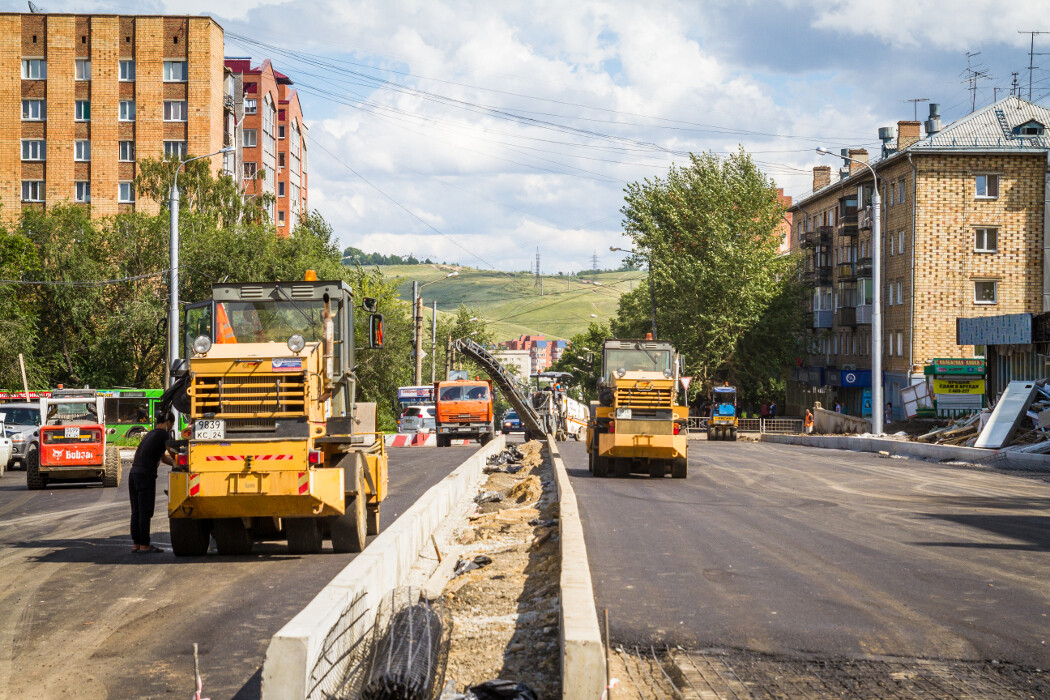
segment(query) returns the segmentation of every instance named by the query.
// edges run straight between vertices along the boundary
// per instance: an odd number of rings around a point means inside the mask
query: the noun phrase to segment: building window
[[[21,159],[24,161],[42,161],[46,159],[46,151],[45,140],[34,140],[26,139],[21,141]]]
[[[256,178],[257,170],[257,162],[247,161],[243,163],[243,175],[244,179],[248,180],[252,180]]]
[[[901,204],[905,203],[906,199],[905,194],[905,180],[902,180],[897,183],[898,192],[897,193],[897,203]]]
[[[22,79],[29,80],[46,80],[46,60],[40,59],[22,59]]]
[[[974,301],[978,304],[997,304],[997,282],[989,280],[976,280],[974,283]]]
[[[278,182],[278,196],[280,197],[284,197],[285,195],[285,184],[282,180],[282,182]]]
[[[994,174],[977,175],[975,179],[976,189],[976,198],[982,198],[993,199],[998,197],[998,188],[999,176]]]
[[[977,228],[975,231],[975,252],[986,253],[993,253],[997,252],[997,228]]]
[[[134,203],[135,200],[134,195],[134,187],[133,182],[127,181],[118,183],[118,202],[123,203]]]
[[[898,305],[904,303],[903,296],[903,282],[899,280],[896,284],[897,289],[896,296]]]
[[[278,154],[278,167],[284,167],[285,165],[285,153],[282,152]]]
[[[135,162],[135,145],[133,141],[119,141],[119,161],[124,162]]]
[[[75,80],[80,81],[89,81],[91,78],[91,61],[87,59],[75,59]]]
[[[164,61],[163,65],[164,77],[164,82],[186,82],[188,78],[187,65],[186,61]]]
[[[187,105],[185,101],[164,101],[164,121],[170,121],[181,122],[187,120]]]
[[[252,98],[250,99],[244,99],[244,114],[256,114],[257,110],[257,99]]]
[[[283,226],[285,223],[285,212],[283,211],[278,211],[278,225]]]
[[[86,100],[77,100],[75,103],[75,121],[90,121],[90,101]]]
[[[887,289],[887,305],[892,307],[895,303],[894,298],[894,291],[895,287],[891,282]]]
[[[903,356],[903,332],[898,331],[896,336],[897,344],[897,356]]]
[[[134,60],[119,60],[119,81],[135,81],[136,77],[136,65]]]
[[[44,100],[36,100],[28,99],[22,101],[22,119],[28,121],[41,121],[46,119],[46,104]]]
[[[23,202],[43,202],[45,193],[44,186],[44,181],[22,181],[22,196],[21,198]]]
[[[257,129],[244,129],[242,132],[242,145],[245,147],[257,147]]]
[[[121,100],[119,104],[119,121],[135,121],[135,100]]]
[[[186,156],[187,150],[187,145],[185,141],[164,141],[164,150],[165,158],[171,158],[181,160]]]
[[[898,241],[898,254],[904,254],[905,233],[903,230],[899,232]]]
[[[83,181],[75,182],[75,201],[78,202],[85,203],[90,202],[90,182]]]
[[[91,157],[91,145],[89,140],[75,140],[74,159],[76,161],[90,161]]]
[[[279,125],[278,128],[278,138],[281,139],[285,139],[286,135],[286,127],[283,125]]]

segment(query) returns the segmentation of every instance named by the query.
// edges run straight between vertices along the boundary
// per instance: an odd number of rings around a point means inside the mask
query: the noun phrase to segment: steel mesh
[[[358,676],[371,657],[369,645],[372,639],[368,607],[362,594],[354,598],[345,608],[326,636],[319,655],[312,670],[307,699],[312,700],[326,700],[351,697],[345,694],[346,679]]]

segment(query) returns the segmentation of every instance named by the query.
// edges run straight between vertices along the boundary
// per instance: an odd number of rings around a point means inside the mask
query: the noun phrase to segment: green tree
[[[656,178],[630,184],[626,189],[623,226],[639,254],[628,260],[633,265],[650,263],[655,292],[657,329],[661,338],[671,340],[683,357],[685,373],[696,377],[693,393],[706,392],[712,384],[726,381],[739,387],[744,400],[755,400],[783,392],[783,370],[797,354],[804,322],[804,288],[799,281],[797,258],[780,254],[778,228],[784,214],[773,183],[761,173],[749,155],[742,150],[723,158],[711,153],[691,155],[688,167],[672,167],[666,179]],[[649,285],[642,285],[622,297],[612,331],[619,337],[643,337],[650,327]]]
[[[568,372],[573,375],[568,386],[578,392],[578,397],[585,402],[597,399],[597,381],[601,372],[601,354],[604,341],[614,336],[610,328],[606,323],[592,322],[586,332],[573,336],[558,361],[552,365],[551,371]]]

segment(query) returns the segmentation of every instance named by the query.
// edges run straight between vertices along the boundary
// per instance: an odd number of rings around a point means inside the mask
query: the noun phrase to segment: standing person
[[[772,400],[769,405],[769,418],[774,419],[776,418],[776,414],[777,406],[775,400]]]
[[[760,407],[760,417],[764,419],[769,417],[770,413],[769,408],[769,403],[764,401],[763,402]]]
[[[886,406],[885,421],[888,422],[893,422],[893,411],[892,402],[887,402]]]
[[[173,414],[169,412],[158,420],[156,428],[145,435],[136,450],[128,480],[131,505],[131,533],[133,541],[133,553],[155,553],[164,551],[150,543],[150,523],[153,516],[156,498],[156,482],[158,466],[162,462],[172,467],[173,462],[167,451],[167,442],[175,421]]]
[[[811,410],[807,408],[805,413],[804,422],[804,432],[807,434],[812,434],[814,427],[814,418]]]

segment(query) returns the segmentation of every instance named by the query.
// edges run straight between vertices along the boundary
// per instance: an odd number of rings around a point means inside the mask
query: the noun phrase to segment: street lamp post
[[[833,155],[846,160],[862,164],[871,172],[874,182],[872,199],[873,265],[872,284],[873,288],[872,317],[872,428],[874,434],[882,434],[884,430],[882,370],[881,272],[881,200],[878,183],[877,175],[869,163],[844,155],[834,153],[823,147],[817,147],[817,152],[823,155]]]
[[[656,310],[654,284],[652,269],[651,255],[645,254],[648,269],[647,273],[650,296],[651,316],[651,330],[653,339],[657,339],[657,330],[655,314]],[[610,246],[609,251],[614,252],[619,251],[636,255],[640,254],[636,251]]]
[[[458,276],[459,271],[453,271],[442,278],[421,284],[415,281],[413,283],[413,314],[415,334],[415,358],[414,384],[418,386],[422,381],[422,328],[423,318],[421,288],[440,281]],[[434,307],[435,316],[434,329],[436,333],[436,301]],[[434,373],[432,359],[432,374]],[[432,342],[432,352],[434,351]]]
[[[178,354],[178,334],[179,312],[178,290],[179,284],[179,229],[178,224],[180,195],[177,185],[178,175],[184,165],[196,160],[235,151],[235,147],[228,147],[210,154],[191,158],[180,162],[175,172],[174,180],[169,195],[170,233],[170,276],[168,328],[167,369],[164,373],[164,384],[167,389],[170,385],[170,372]]]

